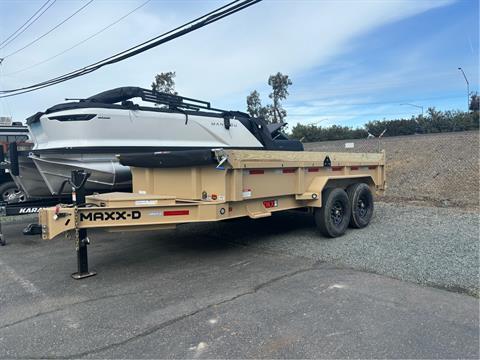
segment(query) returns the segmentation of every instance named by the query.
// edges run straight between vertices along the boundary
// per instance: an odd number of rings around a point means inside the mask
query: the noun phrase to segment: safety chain
[[[76,205],[74,208],[75,230],[75,245],[76,251],[79,251],[80,244],[79,231],[78,224],[79,226],[79,217],[78,208]]]

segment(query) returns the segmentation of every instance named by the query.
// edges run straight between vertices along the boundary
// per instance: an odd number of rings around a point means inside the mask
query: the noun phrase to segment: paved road
[[[67,275],[76,269],[73,243],[60,238],[50,242],[18,236],[22,224],[10,224],[3,229],[12,242],[0,250],[0,358],[86,357],[91,358],[335,358],[479,358],[478,299],[467,295],[417,285],[320,261],[311,255],[312,247],[306,246],[301,252],[300,240],[315,236],[314,229],[303,214],[287,214],[260,222],[247,221],[226,223],[219,226],[205,225],[186,226],[175,231],[115,234],[91,232],[90,263],[100,273],[95,277],[75,282]],[[317,237],[319,247],[331,241]],[[287,236],[295,246],[284,247]],[[279,240],[278,247],[273,246],[273,240]],[[346,241],[351,233],[338,241]]]

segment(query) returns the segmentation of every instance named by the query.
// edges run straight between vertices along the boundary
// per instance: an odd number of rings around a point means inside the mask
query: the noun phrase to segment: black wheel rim
[[[27,199],[26,198],[24,192],[20,190],[16,189],[8,189],[2,193],[2,200],[6,202],[18,203],[23,202]]]
[[[368,215],[368,213],[370,206],[370,201],[368,197],[364,195],[361,195],[358,199],[356,206],[357,210],[356,212],[359,217],[364,218]]]
[[[345,209],[342,202],[338,201],[335,201],[333,205],[330,212],[330,216],[332,221],[335,225],[339,225],[343,220],[345,211]]]

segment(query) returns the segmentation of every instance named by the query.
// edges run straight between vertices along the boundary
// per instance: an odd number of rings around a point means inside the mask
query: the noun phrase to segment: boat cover
[[[133,154],[119,155],[119,162],[125,166],[129,166],[147,168],[162,168],[185,167],[205,165],[216,163],[212,150],[208,149],[201,149],[197,150],[187,150],[168,152],[145,153]]]
[[[144,89],[137,87],[122,87],[114,89],[105,91],[98,94],[92,96],[84,100],[81,100],[81,102],[92,102],[99,103],[112,104],[120,102],[131,99],[137,97],[142,97]]]

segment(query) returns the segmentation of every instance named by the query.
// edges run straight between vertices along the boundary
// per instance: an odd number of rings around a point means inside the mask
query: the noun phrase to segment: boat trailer
[[[72,204],[60,204],[39,210],[39,225],[32,227],[32,233],[40,233],[44,241],[66,232],[73,234],[77,256],[77,272],[72,275],[76,280],[96,274],[88,269],[87,247],[90,242],[87,231],[94,228],[102,228],[108,231],[130,231],[171,229],[180,224],[219,221],[243,217],[254,219],[265,218],[278,211],[305,208],[313,213],[320,232],[326,236],[335,237],[343,234],[348,225],[359,228],[368,225],[373,212],[373,193],[382,193],[385,188],[385,152],[366,154],[247,150],[230,150],[216,149],[179,152],[121,156],[119,162],[132,168],[133,192],[129,193],[115,192],[85,196],[84,185],[89,175],[82,170],[72,171]]]

